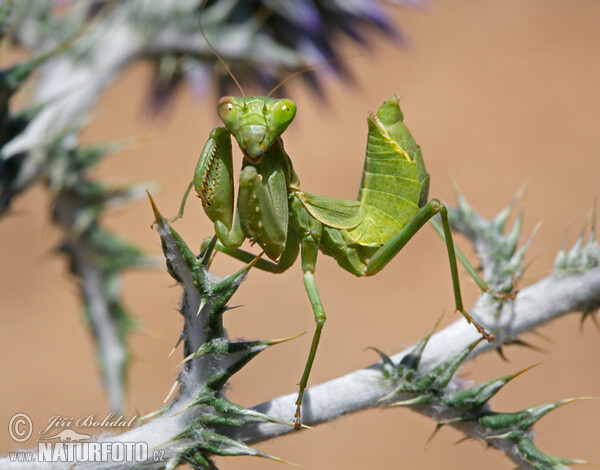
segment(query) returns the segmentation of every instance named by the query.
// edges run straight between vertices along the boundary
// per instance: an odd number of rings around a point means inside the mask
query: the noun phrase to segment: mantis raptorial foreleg
[[[193,180],[188,186],[184,194],[178,214],[170,221],[174,221],[183,216],[186,202],[192,186],[201,199],[206,213],[214,224],[215,232],[220,242],[224,245],[232,249],[239,247],[243,242],[245,237],[239,222],[239,217],[234,218],[234,201],[231,135],[227,128],[217,127],[212,130],[208,139],[204,146],[196,167]]]
[[[259,174],[256,167],[250,165],[243,168],[240,175],[240,189],[237,207],[243,230],[258,242],[269,258],[276,259],[281,255],[285,247],[288,228],[286,190],[285,178],[278,180],[277,175],[268,176]],[[277,189],[271,191],[271,186],[279,187],[279,193],[284,194],[283,209],[279,200]],[[282,211],[287,217],[282,217]]]

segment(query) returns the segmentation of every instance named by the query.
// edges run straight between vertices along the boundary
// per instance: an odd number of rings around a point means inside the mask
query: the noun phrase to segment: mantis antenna
[[[231,77],[239,89],[242,97],[245,97],[244,91],[235,76],[232,72],[230,68],[214,47],[210,42],[207,37],[204,31],[201,20],[203,12],[209,0],[204,0],[204,1],[199,11],[199,15],[198,19],[199,27],[201,33],[207,44],[211,50],[225,68],[227,72]]]
[[[354,55],[339,57],[316,63],[302,68],[291,74],[276,85],[265,97],[269,97],[279,88],[293,78],[317,67],[351,58],[363,56],[365,54],[358,54]],[[202,18],[202,14],[209,0],[204,0],[204,1],[199,11],[199,28],[202,35],[210,49],[225,68],[227,72],[231,77],[240,91],[243,98],[245,96],[243,89],[230,68],[208,39],[203,28],[201,18]]]
[[[331,59],[313,64],[300,69],[286,77],[273,88],[265,97],[270,97],[272,93],[273,93],[288,81],[297,76],[307,72],[320,66],[344,60],[351,58],[360,57],[365,54],[354,54],[356,55],[351,55],[333,58]]]

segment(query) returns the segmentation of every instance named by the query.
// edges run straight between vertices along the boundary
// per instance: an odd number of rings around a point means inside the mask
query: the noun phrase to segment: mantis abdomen
[[[419,147],[403,122],[403,116],[398,104],[398,98],[394,97],[384,103],[377,113],[369,116],[368,120],[369,130],[364,168],[358,198],[364,209],[364,218],[359,225],[347,230],[348,236],[358,244],[365,246],[381,246],[405,227],[427,200],[429,177],[425,170]]]

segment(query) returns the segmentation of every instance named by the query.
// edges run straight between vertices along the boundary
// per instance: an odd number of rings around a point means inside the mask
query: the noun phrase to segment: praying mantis
[[[319,251],[334,258],[342,268],[359,277],[378,274],[423,226],[436,215],[440,215],[450,265],[456,309],[491,343],[495,336],[489,333],[464,310],[457,267],[457,257],[449,224],[447,208],[437,199],[428,200],[429,179],[420,149],[405,124],[397,95],[385,101],[376,112],[368,116],[368,137],[362,180],[356,201],[316,195],[303,191],[291,160],[285,150],[281,136],[295,118],[296,106],[292,100],[271,98],[272,94],[289,79],[311,68],[299,70],[273,88],[266,97],[246,96],[239,82],[205,35],[200,18],[206,5],[205,0],[200,10],[199,26],[206,43],[225,68],[241,92],[241,97],[226,96],[220,99],[217,106],[218,115],[225,126],[213,128],[200,156],[192,180],[186,190],[178,214],[171,221],[182,217],[187,198],[193,186],[201,201],[205,212],[214,225],[217,250],[264,271],[282,273],[291,267],[300,254],[304,285],[314,314],[316,326],[309,353],[299,385],[295,415],[295,430],[301,429],[302,402],[326,318],[314,275]],[[237,203],[234,210],[234,185],[231,135],[235,138],[244,157],[240,173]],[[257,244],[264,250],[257,256],[239,248],[246,239]],[[490,293],[483,281],[479,280],[478,285]],[[474,268],[467,266],[469,273],[475,277]],[[264,253],[270,260],[261,259]]]
[[[290,158],[284,148],[282,135],[295,117],[296,105],[292,100],[258,96],[246,97],[240,97],[229,96],[220,99],[217,109],[224,126],[213,129],[200,155],[193,178],[186,191],[177,218],[182,216],[187,197],[192,187],[200,198],[206,214],[214,225],[218,250],[244,262],[254,262],[254,268],[274,273],[282,273],[292,266],[300,254],[304,284],[314,315],[316,325],[308,358],[300,381],[295,416],[295,428],[300,429],[302,402],[326,318],[314,275],[319,251],[334,258],[342,268],[357,276],[372,276],[382,270],[433,216],[440,214],[450,266],[456,308],[489,342],[495,339],[465,311],[462,300],[455,251],[446,208],[438,199],[428,200],[429,179],[420,150],[405,124],[398,97],[393,97],[383,103],[377,112],[368,116],[368,134],[365,163],[357,200],[338,199],[309,193],[302,190]],[[234,212],[234,185],[231,135],[235,138],[243,154],[237,200]],[[258,244],[268,259],[263,259],[239,248],[246,239]]]

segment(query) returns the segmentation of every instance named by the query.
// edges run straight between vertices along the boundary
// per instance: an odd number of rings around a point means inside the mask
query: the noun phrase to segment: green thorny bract
[[[62,45],[46,53],[42,54],[0,70],[0,152],[11,141],[22,133],[30,123],[43,108],[43,106],[36,106],[15,112],[12,110],[13,106],[12,100],[16,93],[22,88],[33,73],[49,59],[65,50],[68,45]],[[22,167],[25,163],[26,155],[18,154],[8,158],[0,157],[0,214],[6,211],[10,204],[12,197],[24,189],[23,178],[17,178]],[[0,8],[0,42],[4,36],[6,25],[10,20],[11,2],[5,2]]]
[[[130,314],[123,301],[121,291],[121,274],[128,269],[151,266],[155,263],[136,247],[103,228],[101,224],[101,218],[109,208],[137,199],[142,191],[137,186],[118,188],[87,178],[86,173],[108,154],[113,152],[120,146],[111,144],[83,147],[68,150],[57,144],[48,146],[48,160],[47,184],[54,196],[52,219],[65,231],[59,250],[69,257],[70,271],[81,280],[79,286],[84,304],[84,314],[96,344],[96,353],[111,408],[117,410],[122,408],[125,398],[126,374],[130,356],[127,340],[129,335],[138,325]]]
[[[103,148],[86,148],[54,153],[54,161],[61,159],[65,162],[61,186],[56,195],[53,207],[53,220],[63,228],[65,233],[59,249],[68,256],[72,273],[81,279],[79,285],[84,303],[85,318],[91,330],[97,349],[96,353],[112,410],[120,409],[124,401],[127,366],[130,358],[127,337],[138,326],[124,304],[121,294],[121,274],[130,268],[151,266],[153,262],[136,247],[102,228],[100,220],[106,209],[116,203],[135,199],[139,191],[135,188],[115,189],[74,175],[73,165],[86,163],[97,158],[98,153],[107,151]],[[75,184],[68,183],[72,174]],[[58,169],[59,165],[55,164],[53,168]],[[111,325],[105,322],[106,317]]]
[[[596,238],[596,205],[595,203],[591,215],[591,226],[587,240],[585,242],[585,233],[587,230],[587,224],[585,224],[579,236],[570,250],[566,250],[566,234],[561,249],[554,261],[554,275],[558,276],[565,275],[574,275],[583,274],[585,271],[596,268],[600,265],[600,246]],[[582,310],[581,325],[587,318],[591,318],[598,328],[596,314],[598,307],[595,303],[588,306],[584,306]]]
[[[80,279],[79,286],[84,303],[84,314],[97,347],[97,356],[112,410],[122,409],[125,393],[126,371],[130,355],[127,346],[127,336],[136,326],[122,301],[120,289],[120,276],[123,271],[133,267],[150,265],[151,261],[135,247],[103,229],[100,224],[100,218],[110,206],[137,198],[140,191],[136,187],[116,188],[89,179],[88,173],[107,155],[120,149],[118,144],[107,144],[84,147],[67,147],[62,140],[71,132],[77,130],[81,123],[75,123],[33,151],[0,157],[0,215],[9,211],[13,197],[26,190],[36,180],[43,180],[53,196],[52,218],[65,232],[58,250],[68,255],[71,272]],[[32,121],[49,106],[57,103],[64,96],[57,96],[46,102],[15,111],[12,98],[38,68],[50,59],[68,53],[75,40],[71,38],[46,52],[0,70],[0,152],[12,141],[24,133]],[[0,7],[0,40],[11,27],[13,2],[4,2]]]
[[[482,340],[478,339],[469,345],[459,354],[441,363],[428,371],[421,371],[419,367],[423,353],[432,334],[433,330],[421,341],[396,365],[388,355],[373,347],[382,359],[382,371],[384,379],[393,385],[394,390],[380,400],[387,402],[389,406],[411,406],[426,405],[435,408],[436,416],[448,416],[438,422],[434,434],[445,424],[467,423],[476,427],[466,438],[479,437],[486,440],[499,439],[508,439],[515,444],[513,455],[537,469],[565,469],[567,464],[585,464],[585,461],[552,457],[545,455],[534,445],[531,429],[534,424],[549,412],[565,404],[586,398],[572,398],[530,407],[516,412],[503,413],[491,411],[488,404],[489,400],[509,382],[534,366],[529,367],[518,372],[467,388],[463,388],[455,381],[451,383],[452,378],[458,368]],[[393,401],[398,396],[403,398],[398,401]]]
[[[189,463],[195,468],[215,468],[210,456],[250,455],[280,460],[233,439],[223,433],[223,429],[261,422],[275,422],[293,425],[274,420],[263,414],[228,401],[221,395],[228,380],[260,352],[270,346],[293,338],[273,340],[232,342],[228,340],[223,325],[223,313],[229,309],[227,304],[242,282],[253,262],[224,279],[216,279],[207,269],[214,247],[214,239],[198,257],[189,248],[181,237],[161,214],[150,197],[168,271],[183,289],[183,295],[180,312],[184,319],[184,327],[176,346],[183,342],[184,358],[176,384],[180,385],[179,393],[173,402],[151,416],[167,412],[190,413],[190,417],[184,429],[164,445],[176,445],[178,457],[169,462],[168,468],[173,468],[182,463]]]

